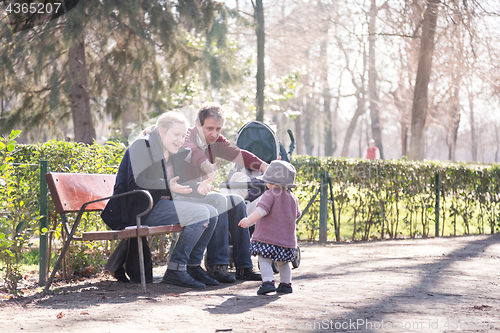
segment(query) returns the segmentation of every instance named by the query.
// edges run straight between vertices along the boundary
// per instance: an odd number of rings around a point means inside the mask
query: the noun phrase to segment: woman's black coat
[[[172,197],[169,185],[163,151],[163,146],[157,128],[153,131],[139,138],[127,149],[120,164],[116,179],[113,195],[139,189],[144,189],[149,191],[153,198],[153,206],[157,204],[162,196]],[[136,225],[136,216],[147,209],[148,199],[142,194],[133,194],[110,200],[100,216],[111,229],[123,229],[128,226]],[[185,165],[190,158],[190,150],[181,147],[177,154],[171,154],[168,161],[172,164],[175,175],[181,177],[176,181],[182,185],[188,185],[193,189],[189,196],[202,197],[197,191],[200,182],[187,182],[183,176]],[[147,215],[142,217],[142,221],[146,219]]]

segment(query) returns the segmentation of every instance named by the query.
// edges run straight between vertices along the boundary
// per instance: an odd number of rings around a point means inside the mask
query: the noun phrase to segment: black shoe
[[[276,288],[276,292],[281,293],[292,293],[293,291],[291,285],[291,283],[286,284],[284,283],[280,283],[277,289]]]
[[[130,281],[128,278],[125,273],[125,269],[122,267],[121,267],[116,271],[115,271],[113,275],[118,281],[126,283],[129,283]]]
[[[203,283],[198,281],[193,278],[185,271],[168,270],[168,268],[163,277],[162,282],[168,284],[176,285],[186,287],[201,289],[205,288],[207,286]]]
[[[237,279],[232,275],[227,272],[227,270],[226,266],[222,265],[216,265],[214,266],[210,266],[207,272],[210,277],[222,283],[234,283]]]
[[[248,268],[236,269],[236,278],[242,280],[261,281],[262,277],[261,278],[261,274],[254,272],[252,267]]]
[[[261,295],[276,291],[276,287],[275,286],[274,281],[270,282],[268,281],[264,281],[261,286],[257,292],[257,294]]]
[[[188,266],[187,268],[187,272],[192,278],[205,284],[206,285],[219,285],[219,282],[215,279],[208,276],[206,272],[199,266]]]

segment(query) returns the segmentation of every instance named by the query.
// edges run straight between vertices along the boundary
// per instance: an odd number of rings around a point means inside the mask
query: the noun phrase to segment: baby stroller
[[[242,127],[235,138],[236,146],[251,152],[256,155],[267,163],[269,163],[281,156],[281,160],[290,162],[293,151],[295,148],[295,142],[293,134],[291,130],[286,130],[289,136],[291,141],[288,152],[270,127],[258,121],[251,121]],[[220,184],[221,192],[225,189],[230,192],[240,194],[245,200],[248,214],[250,214],[256,209],[257,200],[267,188],[266,183],[255,178],[261,174],[259,172],[247,169],[234,163],[225,182]],[[293,268],[298,268],[300,264],[300,248],[297,246],[296,256],[292,263]],[[232,265],[232,241],[230,237],[230,247],[231,267]],[[277,266],[274,261],[272,266],[275,273],[279,272]],[[252,235],[254,228],[252,225],[249,230]]]

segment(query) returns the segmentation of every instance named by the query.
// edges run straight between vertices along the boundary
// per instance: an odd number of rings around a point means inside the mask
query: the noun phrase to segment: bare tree
[[[409,158],[415,160],[421,160],[424,158],[425,138],[424,134],[428,107],[428,86],[432,69],[432,59],[434,48],[434,38],[436,27],[440,0],[428,0],[426,10],[424,15],[422,32],[418,66],[414,94],[412,110],[411,133],[411,137],[409,153]]]
[[[389,93],[393,96],[395,106],[399,112],[399,122],[401,130],[401,156],[407,156],[408,152],[408,139],[410,120],[410,110],[409,106],[411,102],[410,92],[406,89],[402,83],[401,83],[396,90]]]
[[[257,82],[256,95],[256,105],[257,111],[256,120],[262,122],[264,118],[264,97],[265,75],[265,65],[264,61],[265,57],[265,39],[264,16],[264,11],[263,4],[262,0],[256,0],[254,7],[254,12],[256,25],[257,45],[257,73],[256,78]]]
[[[368,26],[369,34],[368,40],[369,46],[369,51],[368,88],[370,100],[370,112],[372,135],[376,145],[380,152],[380,157],[384,159],[380,119],[378,105],[379,107],[379,101],[377,83],[377,71],[375,62],[376,58],[375,44],[376,40],[376,24],[378,9],[376,4],[376,0],[371,0],[371,3],[369,15],[369,22]]]
[[[355,95],[357,103],[356,111],[351,119],[347,128],[342,149],[341,156],[346,158],[348,155],[350,142],[354,133],[359,117],[363,115],[366,111],[366,78],[365,78],[367,63],[367,57],[366,53],[363,47],[363,59],[362,61],[364,70],[359,78],[356,78],[356,74],[353,70],[349,68],[349,57],[345,50],[341,41],[338,41],[338,46],[344,51],[347,64],[346,69],[350,72],[352,80],[351,81],[356,90],[355,91]]]

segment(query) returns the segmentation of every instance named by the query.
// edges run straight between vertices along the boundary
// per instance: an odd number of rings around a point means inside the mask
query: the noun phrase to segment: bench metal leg
[[[145,273],[144,256],[142,242],[142,237],[139,236],[139,229],[141,226],[141,222],[140,224],[142,214],[138,214],[136,218],[137,231],[139,259],[140,266],[141,282],[142,291],[146,294],[146,280]]]
[[[79,224],[81,219],[81,215],[79,215],[74,223],[70,233],[67,238],[66,242],[65,242],[57,261],[56,262],[50,276],[45,285],[45,291],[46,293],[49,289],[52,283],[64,257],[67,251]]]
[[[145,269],[143,252],[142,237],[141,238],[138,234],[138,242],[139,258],[140,268],[141,280],[141,284],[142,290],[145,294],[146,292],[146,286]]]

